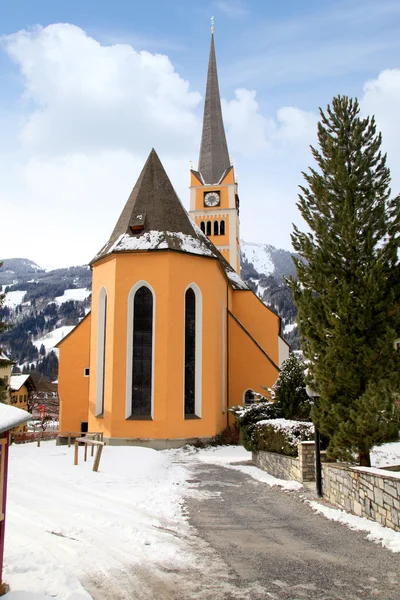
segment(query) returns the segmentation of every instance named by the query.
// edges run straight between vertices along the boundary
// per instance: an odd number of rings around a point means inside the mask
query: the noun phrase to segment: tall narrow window
[[[132,364],[131,413],[132,417],[151,417],[152,411],[152,379],[153,345],[153,297],[152,293],[148,287],[142,286],[135,293],[133,305],[133,341]]]
[[[207,227],[206,232],[207,236],[211,236],[212,232],[212,228],[211,221],[207,221]]]
[[[217,220],[215,220],[214,223],[214,235],[219,235],[219,224]]]
[[[191,283],[185,292],[184,307],[184,398],[184,413],[185,419],[201,418],[202,414],[202,295],[200,290],[195,283]]]
[[[105,377],[106,345],[106,331],[107,309],[107,293],[104,287],[100,291],[98,303],[98,314],[97,337],[97,351],[96,374],[96,398],[95,415],[99,417],[103,416],[104,410]]]
[[[220,235],[225,235],[225,222],[226,221],[222,220],[220,222]]]
[[[185,367],[184,371],[185,379],[184,385],[185,395],[185,416],[189,417],[195,415],[195,392],[196,370],[196,298],[193,289],[189,288],[186,292],[185,297]]]
[[[205,222],[203,221],[201,221],[200,226],[202,232],[205,233],[206,233],[205,228]]]

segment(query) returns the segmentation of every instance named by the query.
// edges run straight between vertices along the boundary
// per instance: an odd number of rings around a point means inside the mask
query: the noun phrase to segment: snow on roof
[[[26,381],[30,376],[29,374],[21,374],[17,375],[11,375],[10,380],[10,385],[11,389],[17,391],[23,386]]]
[[[107,251],[106,254],[111,254],[112,252],[146,250],[159,250],[171,248],[175,248],[185,252],[208,256],[213,256],[212,250],[200,240],[190,235],[178,232],[164,231],[166,232],[153,230],[138,236],[134,236],[127,234],[122,234]]]
[[[246,290],[250,289],[237,272],[228,270],[226,270],[227,277],[228,277],[231,283],[235,285],[236,289]]]
[[[1,433],[19,425],[26,422],[32,418],[32,415],[26,411],[19,408],[8,405],[9,404],[0,403],[0,433]]]
[[[1,361],[5,361],[12,362],[10,358],[0,349],[0,359]]]

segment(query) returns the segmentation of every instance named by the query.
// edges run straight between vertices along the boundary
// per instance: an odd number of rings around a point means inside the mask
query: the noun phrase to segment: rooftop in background
[[[20,390],[23,385],[26,385],[29,391],[36,389],[35,384],[30,374],[18,374],[16,375],[11,375],[10,380],[10,387],[12,391],[16,391]]]
[[[9,404],[0,403],[0,433],[2,433],[20,425],[28,421],[32,418],[32,415],[26,411],[19,408],[8,405]]]

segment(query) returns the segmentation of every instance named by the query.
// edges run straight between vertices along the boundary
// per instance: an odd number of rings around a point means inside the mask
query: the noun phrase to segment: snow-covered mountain
[[[258,274],[267,276],[272,275],[279,277],[295,275],[295,270],[292,258],[292,253],[286,250],[276,248],[268,244],[249,242],[241,239],[241,255],[242,263],[247,262],[252,265],[255,270]]]

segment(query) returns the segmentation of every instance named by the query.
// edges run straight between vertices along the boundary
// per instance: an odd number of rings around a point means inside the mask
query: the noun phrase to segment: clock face
[[[204,202],[205,206],[212,207],[218,206],[220,203],[220,199],[219,192],[209,192],[204,195]]]

